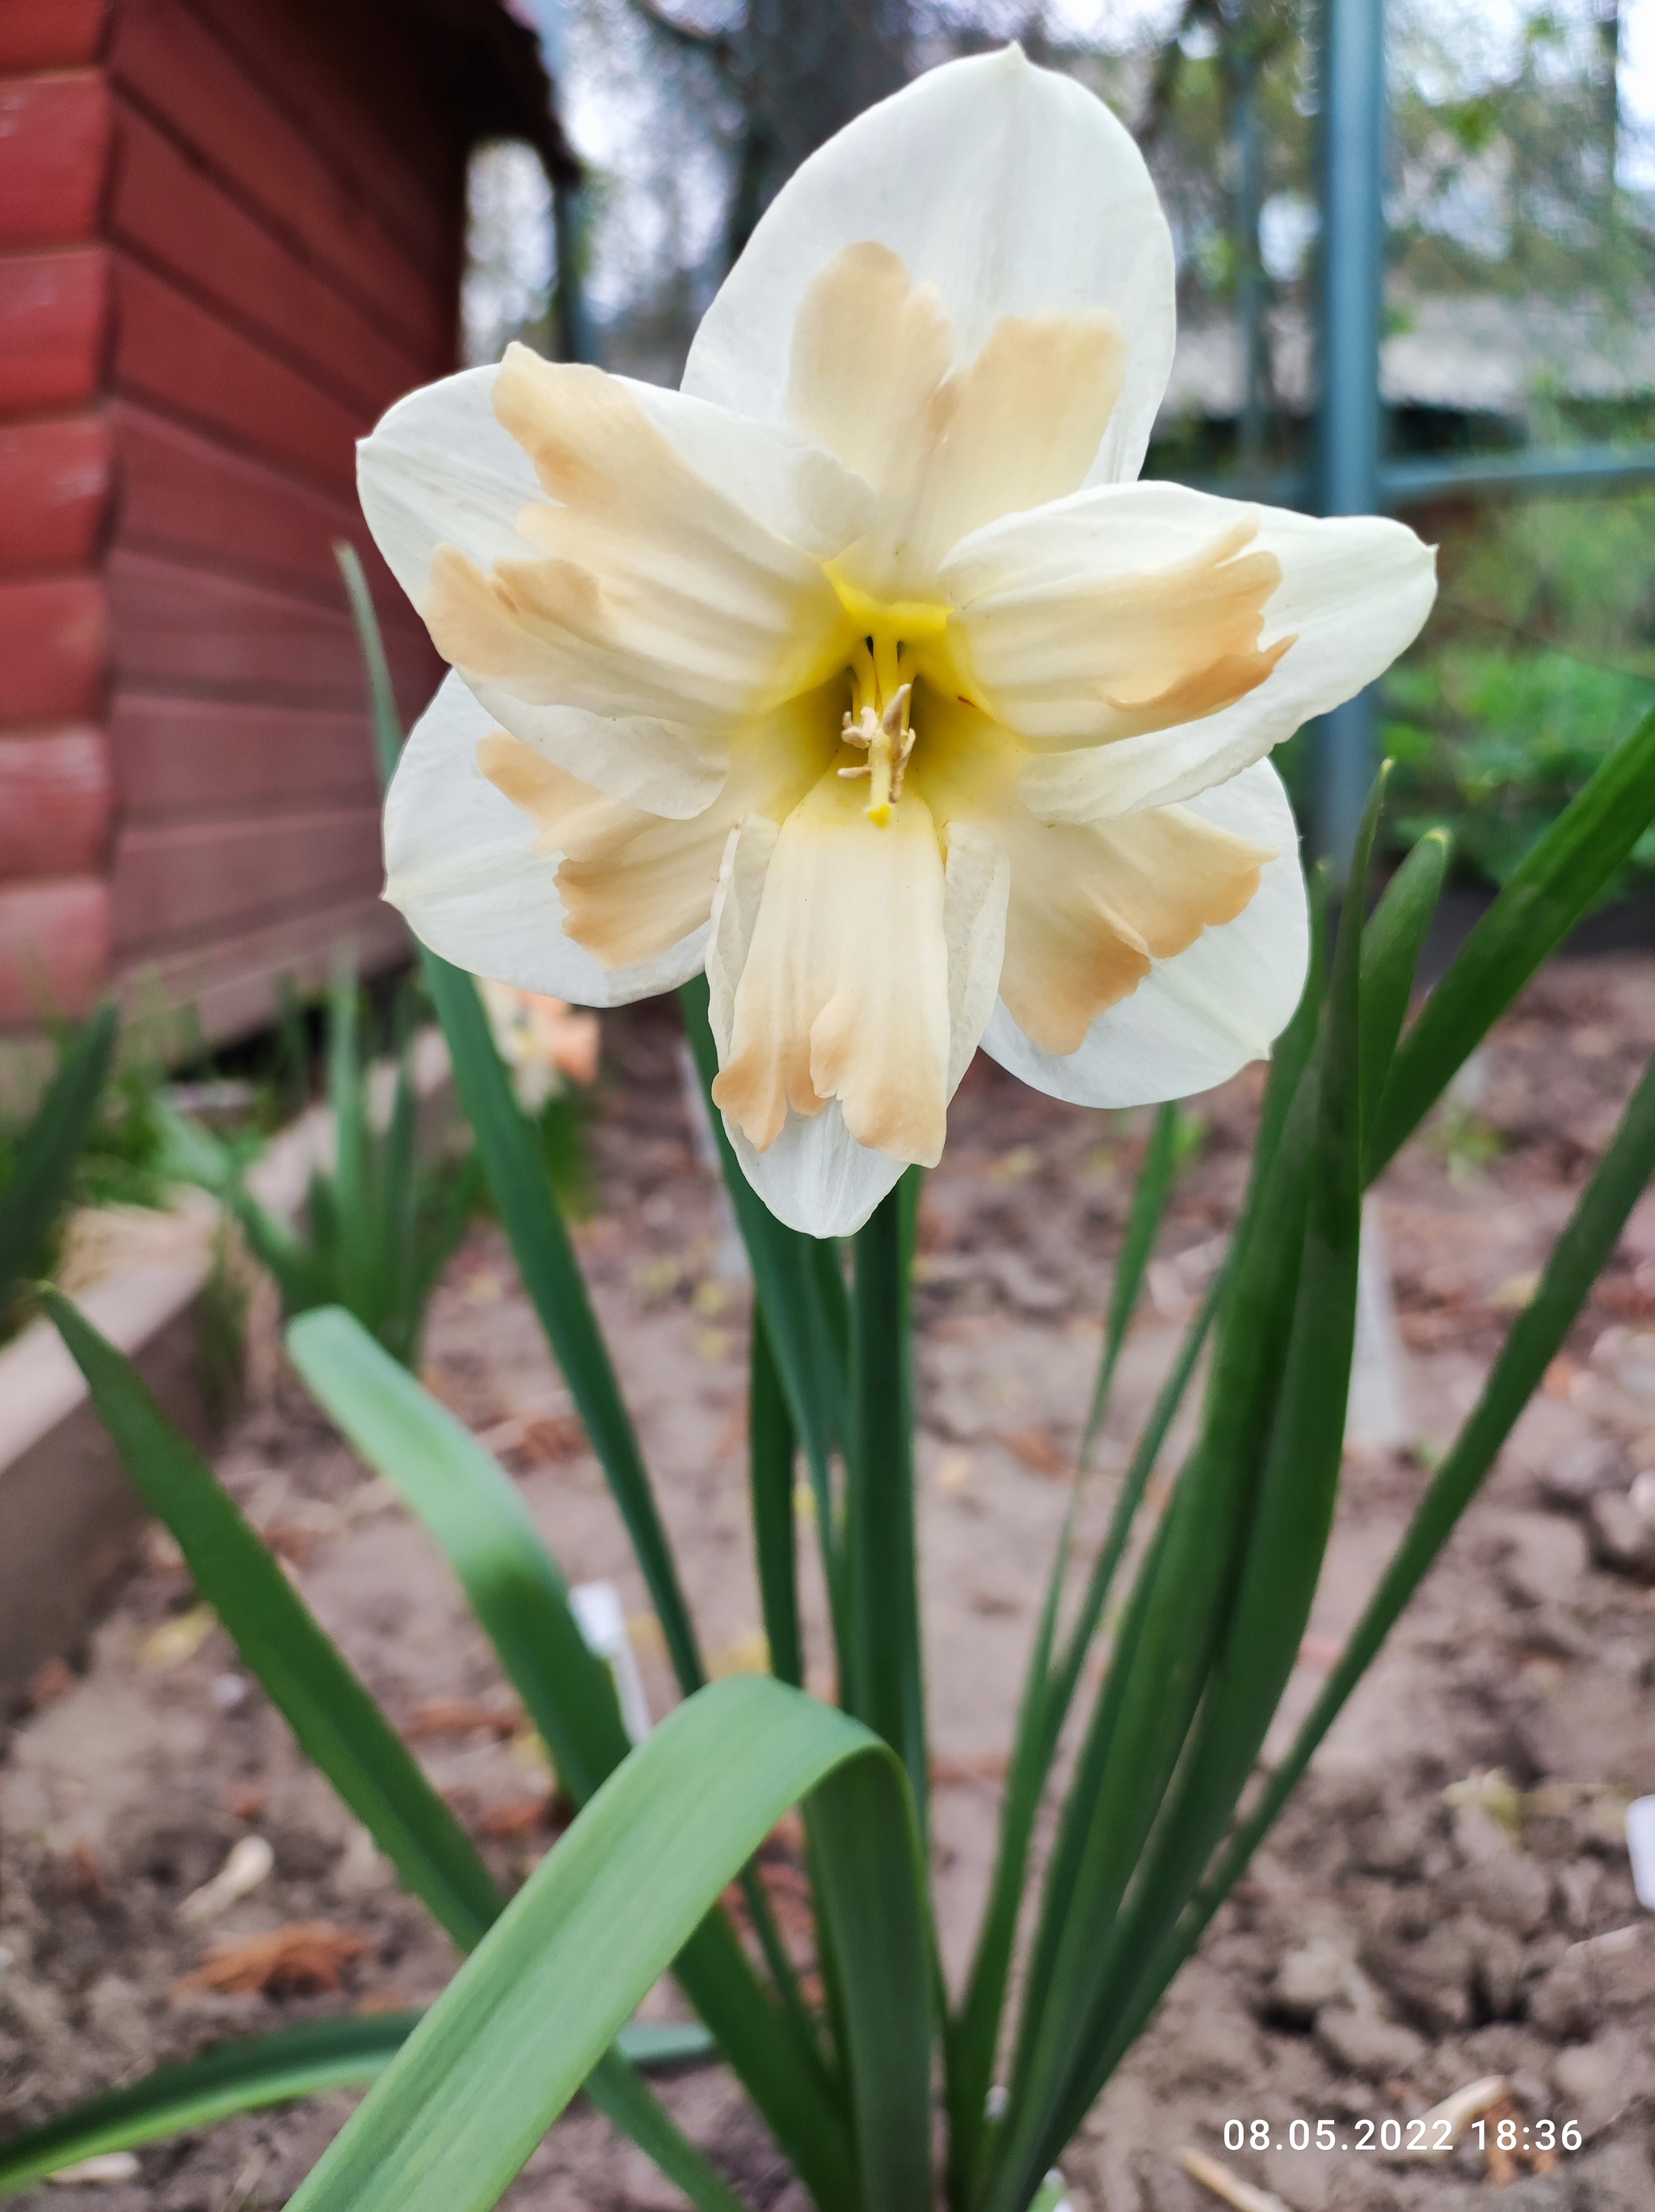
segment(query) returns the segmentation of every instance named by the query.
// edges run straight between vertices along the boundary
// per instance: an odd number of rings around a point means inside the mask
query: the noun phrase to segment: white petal
[[[984,1049],[1023,1081],[1057,1097],[1087,1106],[1118,1108],[1190,1096],[1222,1084],[1248,1062],[1264,1057],[1291,1016],[1302,990],[1308,956],[1307,909],[1294,817],[1281,779],[1268,762],[1258,762],[1230,781],[1188,799],[1190,811],[1218,827],[1279,854],[1264,867],[1259,890],[1236,921],[1207,930],[1186,951],[1153,964],[1150,974],[1131,995],[1096,1018],[1078,1051],[1059,1057],[1032,1045],[1000,1003],[982,1040]]]
[[[683,817],[698,812],[719,789],[730,722],[821,678],[845,618],[820,565],[866,525],[871,495],[836,462],[790,434],[588,368],[548,363],[518,346],[500,368],[471,371],[408,396],[360,447],[359,475],[365,512],[400,582],[499,724],[609,796]]]
[[[402,911],[421,941],[451,962],[482,975],[585,1006],[609,1006],[674,988],[702,966],[707,930],[700,927],[658,959],[628,969],[608,971],[563,932],[563,909],[555,880],[561,855],[537,852],[535,824],[483,775],[476,761],[478,743],[499,726],[457,675],[451,673],[409,738],[387,796],[385,817],[387,900]]]
[[[943,65],[858,117],[802,166],[767,210],[700,325],[684,372],[683,390],[768,422],[783,423],[795,316],[810,280],[843,248],[872,240],[900,254],[918,283],[935,283],[954,334],[957,362],[974,360],[1000,319],[1104,309],[1129,343],[1124,388],[1087,480],[1113,483],[1137,473],[1170,368],[1173,340],[1173,262],[1170,235],[1143,161],[1128,131],[1099,100],[1071,80],[1032,66],[1016,47]]]
[[[950,1101],[979,1046],[995,1006],[1003,952],[1012,866],[1003,848],[992,836],[975,825],[956,821],[949,826],[945,876],[944,933],[948,949],[950,1037],[947,1083]]]
[[[1402,524],[1379,518],[1323,520],[1217,499],[1167,483],[1147,483],[1085,492],[1029,515],[1006,518],[965,539],[943,567],[962,647],[990,711],[1042,751],[1026,769],[1019,788],[1031,811],[1047,822],[1083,822],[1178,801],[1233,776],[1300,727],[1373,682],[1420,631],[1434,598],[1434,553]],[[1144,729],[1155,713],[1132,655],[1168,649],[1159,620],[1173,622],[1197,574],[1207,582],[1265,563],[1279,579],[1263,599],[1251,687],[1207,712]],[[1203,671],[1198,623],[1187,642],[1190,666],[1178,679],[1222,701],[1250,677],[1245,653],[1227,687],[1223,660]]]
[[[838,1100],[831,1100],[820,1113],[808,1117],[790,1110],[779,1136],[761,1154],[729,1114],[722,1118],[747,1179],[771,1211],[789,1227],[820,1237],[847,1236],[859,1229],[899,1180],[906,1164],[892,1155],[860,1145],[849,1135]],[[992,838],[968,825],[955,825],[949,834],[944,881],[943,933],[947,947],[949,1033],[947,1084],[950,1099],[972,1058],[994,1004],[1003,940],[1010,868]],[[711,1024],[722,1066],[732,1052],[736,989],[754,938],[765,875],[780,836],[777,825],[761,817],[750,817],[731,834],[722,872],[707,955]]]
[[[395,404],[357,447],[357,490],[375,541],[399,584],[416,607],[422,604],[432,555],[441,542],[453,544],[485,568],[501,557],[518,557],[526,550],[516,522],[524,506],[544,496],[530,457],[497,420],[492,404],[498,365],[471,368],[410,392]]]

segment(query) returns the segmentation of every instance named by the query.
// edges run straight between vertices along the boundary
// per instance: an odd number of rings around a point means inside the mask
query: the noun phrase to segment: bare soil
[[[1627,1800],[1655,1789],[1655,1508],[1634,1479],[1655,1464],[1655,1200],[1644,1200],[1582,1323],[1436,1572],[1338,1725],[1277,1832],[1064,2160],[1076,2212],[1192,2212],[1215,2203],[1177,2167],[1179,2146],[1201,2148],[1296,2212],[1388,2212],[1476,2205],[1642,2212],[1655,2205],[1655,1921],[1635,1904],[1621,1824]],[[0,2114],[10,2129],[217,2039],[336,2011],[428,2001],[454,1967],[453,1954],[303,1760],[159,1533],[86,1651],[41,1679],[0,1775]],[[922,1216],[921,1519],[936,1783],[935,1854],[945,1951],[959,1976],[985,1880],[1016,1693],[1087,1400],[1144,1117],[1087,1115],[1035,1097],[980,1060],[965,1084]],[[1655,960],[1633,955],[1555,966],[1506,1020],[1378,1198],[1406,1354],[1407,1449],[1353,1448],[1322,1592],[1278,1735],[1304,1709],[1480,1381],[1655,1041]],[[592,1133],[601,1201],[579,1240],[715,1668],[760,1662],[744,1487],[745,1288],[723,1198],[694,1151],[671,1012],[657,1006],[605,1020],[606,1078]],[[518,1879],[553,1838],[546,1777],[435,1551],[311,1406],[264,1343],[251,1408],[222,1452],[221,1472],[506,1880]],[[495,1229],[480,1226],[455,1262],[432,1313],[427,1379],[506,1458],[570,1577],[620,1583],[655,1711],[673,1695],[640,1580]],[[1205,1139],[1182,1182],[1123,1371],[1089,1512],[1094,1529],[1182,1323],[1219,1259],[1244,1178],[1258,1083],[1252,1073],[1197,1104]],[[351,2107],[336,2095],[144,2151],[138,2179],[31,2196],[66,2212],[252,2212],[282,2203]],[[1381,2130],[1488,2072],[1508,2076],[1521,2121],[1578,2121],[1583,2148],[1513,2179],[1470,2151],[1445,2170],[1384,2156]],[[682,2200],[581,2104],[540,2148],[507,2201],[521,2212],[641,2212]],[[670,2105],[761,2212],[803,2205],[761,2128],[722,2070],[706,2066],[663,2084]],[[180,1917],[179,1905],[255,1832],[274,1848],[270,1878],[211,1923]],[[261,1993],[206,1987],[200,1970],[224,1947],[295,1926]],[[1349,2150],[1285,2148],[1293,2121],[1331,2121]],[[1275,2149],[1223,2149],[1232,2122],[1266,2122]],[[783,1920],[797,1923],[785,1836],[772,1864]]]

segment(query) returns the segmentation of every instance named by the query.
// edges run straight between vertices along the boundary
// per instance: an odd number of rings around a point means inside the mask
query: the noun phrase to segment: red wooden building
[[[117,987],[132,1007],[192,1006],[209,1039],[243,1033],[267,1018],[281,975],[315,979],[347,940],[368,968],[398,957],[400,923],[379,902],[376,789],[357,659],[330,547],[343,535],[368,559],[405,712],[427,697],[439,670],[418,623],[373,556],[355,503],[353,441],[397,395],[456,366],[467,153],[480,137],[527,138],[558,178],[571,173],[532,33],[498,0],[0,0],[0,1040]]]

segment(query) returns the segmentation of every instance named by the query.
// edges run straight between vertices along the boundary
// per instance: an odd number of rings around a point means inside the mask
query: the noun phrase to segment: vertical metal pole
[[[1379,506],[1379,346],[1382,313],[1385,61],[1383,0],[1323,0],[1320,103],[1322,186],[1320,275],[1320,399],[1318,469],[1320,513],[1331,516],[1371,514]],[[1366,692],[1323,719],[1317,750],[1314,830],[1316,847],[1341,879],[1348,868],[1373,769],[1373,698]]]
[[[595,345],[584,294],[585,216],[584,192],[579,185],[559,179],[553,185],[556,268],[555,307],[559,359],[567,362],[592,362],[595,358]]]
[[[590,362],[596,355],[584,291],[585,197],[579,181],[554,177],[551,180],[556,270],[554,319],[559,359]],[[555,107],[563,95],[567,56],[562,0],[528,0],[528,13],[538,39]]]
[[[1258,64],[1252,52],[1246,57],[1237,119],[1239,165],[1236,249],[1237,256],[1237,319],[1242,349],[1243,393],[1239,429],[1239,461],[1243,476],[1258,476],[1264,463],[1265,365],[1264,320],[1264,296],[1259,246],[1263,160],[1258,118]]]

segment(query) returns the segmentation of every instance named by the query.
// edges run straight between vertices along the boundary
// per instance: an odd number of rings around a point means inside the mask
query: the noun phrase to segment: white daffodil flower
[[[1418,632],[1434,594],[1432,553],[1387,520],[1317,520],[1136,478],[1173,353],[1174,262],[1167,223],[1131,137],[1094,96],[1010,50],[941,67],[856,120],[803,166],[767,213],[700,327],[676,394],[511,348],[500,365],[457,375],[399,402],[361,448],[361,495],[378,544],[454,671],[413,734],[386,805],[387,896],[437,951],[478,973],[585,1005],[609,1005],[675,986],[706,965],[721,1070],[714,1094],[747,1174],[782,1220],[821,1236],[857,1228],[909,1163],[938,1159],[949,1102],[977,1047],[1060,1098],[1117,1107],[1205,1090],[1268,1051],[1301,990],[1308,933],[1294,823],[1269,749],[1374,678]]]

